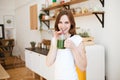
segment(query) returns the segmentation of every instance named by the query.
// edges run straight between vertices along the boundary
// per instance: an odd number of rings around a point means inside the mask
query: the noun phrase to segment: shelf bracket
[[[63,6],[64,8],[69,10],[70,8],[70,6],[69,5],[65,5]]]
[[[94,13],[92,14],[96,14],[95,15],[102,25],[102,28],[104,28],[104,13]],[[101,20],[99,16],[98,15],[98,14],[102,14],[102,18]]]
[[[42,21],[49,29],[50,21],[46,20],[42,20]],[[44,10],[44,11],[49,17],[49,10]]]
[[[99,0],[101,3],[104,8],[104,0]]]
[[[43,21],[43,22],[48,28],[49,30],[50,21]]]
[[[49,15],[49,11],[47,10],[43,11],[48,15]]]

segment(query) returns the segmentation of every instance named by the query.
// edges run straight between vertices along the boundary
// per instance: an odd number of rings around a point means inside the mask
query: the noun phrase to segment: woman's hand
[[[64,43],[64,47],[72,49],[76,46],[75,45],[70,39],[66,39]]]
[[[62,31],[55,31],[53,37],[54,35],[54,38],[58,39],[59,35],[61,35]]]

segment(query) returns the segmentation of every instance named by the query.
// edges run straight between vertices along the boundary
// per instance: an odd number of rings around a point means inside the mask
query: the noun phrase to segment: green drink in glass
[[[66,40],[57,40],[57,48],[60,49],[65,49],[64,45],[64,41]]]
[[[65,38],[64,33],[63,31],[61,35],[60,35],[58,40],[57,41],[57,48],[60,49],[65,49],[64,44]]]

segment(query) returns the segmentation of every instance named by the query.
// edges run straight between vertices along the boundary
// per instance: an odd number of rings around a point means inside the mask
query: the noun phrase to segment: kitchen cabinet
[[[31,56],[32,52],[27,50],[25,50],[25,63],[27,64],[25,64],[27,68],[32,69],[31,58]]]
[[[53,75],[54,71],[54,66],[48,67],[46,65],[46,56],[42,54],[37,53],[29,50],[25,50],[25,63],[26,67],[30,69],[32,71],[36,73],[44,78],[48,80],[54,80],[54,73]]]
[[[105,80],[105,51],[103,46],[99,45],[96,45],[92,46],[86,46],[87,61],[87,68],[86,72],[87,76],[86,74],[86,80]]]
[[[103,46],[99,45],[89,45],[91,46],[86,46],[85,49],[86,49],[87,61],[87,65],[86,76],[86,80],[105,80],[105,51]],[[46,55],[48,54],[44,55],[38,52],[35,52],[31,50],[26,49],[25,52],[25,61],[26,67],[33,71],[34,72],[48,80],[54,80],[54,63],[51,67],[47,67],[46,64]]]
[[[71,5],[84,2],[89,0],[71,0],[70,2],[66,2],[62,4],[60,4],[46,8],[45,8],[41,10],[44,11],[49,17],[50,13],[50,10],[54,10],[55,9],[64,7],[66,9],[71,9],[70,6]],[[74,14],[74,17],[78,17],[82,16],[93,15],[94,14],[102,25],[103,29],[104,27],[104,11],[91,11],[93,12],[89,12],[82,14],[84,13]],[[55,20],[55,18],[50,18],[48,19],[43,19],[41,20],[49,29],[50,23],[51,20]],[[104,0],[99,0],[101,3],[104,8]],[[101,19],[98,14],[101,14],[102,15]]]

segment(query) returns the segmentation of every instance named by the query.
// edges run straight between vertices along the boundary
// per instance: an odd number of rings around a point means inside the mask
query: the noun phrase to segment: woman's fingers
[[[58,39],[59,35],[63,32],[61,31],[55,31],[54,33],[54,37]]]
[[[74,44],[71,40],[67,39],[66,41],[65,39],[64,47],[71,48],[75,45]]]

